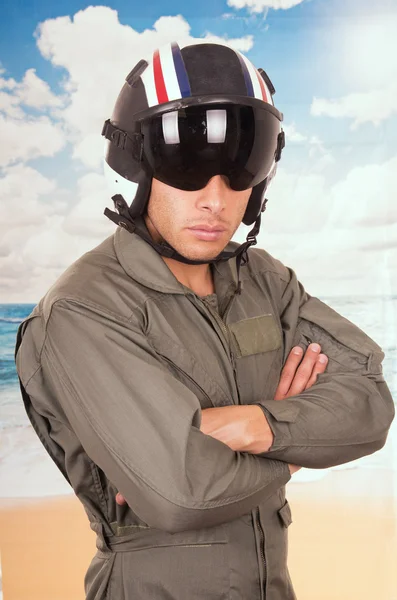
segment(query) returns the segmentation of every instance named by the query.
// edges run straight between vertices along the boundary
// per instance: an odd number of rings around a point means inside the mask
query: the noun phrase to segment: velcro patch
[[[281,346],[282,340],[281,332],[277,323],[271,313],[238,321],[234,323],[228,324],[229,331],[231,332],[239,352],[238,357],[267,352],[275,350]]]

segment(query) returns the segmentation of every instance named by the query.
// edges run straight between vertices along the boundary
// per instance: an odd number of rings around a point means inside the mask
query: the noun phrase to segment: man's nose
[[[228,191],[230,192],[229,180],[226,176],[218,174],[210,179],[199,195],[200,206],[208,208],[213,212],[220,212],[226,207],[228,200]]]
[[[216,188],[218,187],[223,188],[225,187],[230,188],[230,183],[229,179],[226,175],[220,174],[218,174],[211,178],[207,183],[206,188]]]

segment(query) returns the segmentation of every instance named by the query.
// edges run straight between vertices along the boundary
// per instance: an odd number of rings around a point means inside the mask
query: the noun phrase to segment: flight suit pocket
[[[231,396],[224,391],[219,382],[210,376],[209,372],[205,370],[197,359],[184,347],[176,343],[170,338],[164,334],[160,335],[151,333],[149,339],[150,343],[156,352],[167,365],[168,369],[198,397],[202,409],[211,408],[215,406],[224,406],[233,404]]]
[[[121,565],[124,596],[110,592],[110,600],[148,600],[162,600],[167,597],[176,600],[180,600],[205,598],[207,600],[228,600],[230,596],[230,578],[227,543],[161,547],[121,554]]]
[[[259,402],[265,397],[272,397],[277,387],[281,368],[283,344],[281,327],[272,313],[267,313],[228,324],[233,353],[236,359],[236,372],[240,395],[240,404],[250,404]]]
[[[326,354],[329,359],[326,370],[327,374],[346,371],[364,375],[376,375],[378,381],[383,380],[381,363],[384,357],[381,347],[356,325],[340,315],[330,307],[317,298],[311,297],[303,306],[300,311],[296,330],[292,345],[300,345],[305,350],[312,341],[320,344],[322,353]]]
[[[278,514],[281,520],[281,521],[286,529],[292,522],[292,517],[290,505],[288,501],[289,500],[285,500],[285,504],[278,510]]]
[[[112,545],[113,551],[117,550],[113,571],[109,582],[107,599],[114,600],[160,600],[166,598],[180,600],[205,598],[207,600],[228,600],[230,592],[230,571],[229,544],[225,528],[221,525],[206,533],[202,531],[183,532],[172,534],[147,530],[142,536],[128,536],[128,541],[119,540],[120,545]],[[146,540],[152,532],[153,538]]]
[[[282,340],[281,333],[272,314],[270,313],[234,322],[228,325],[229,330],[232,334],[237,358],[245,356],[277,350],[281,345]]]
[[[265,540],[266,578],[266,587],[265,598],[272,598],[292,600],[295,596],[292,587],[288,572],[288,539],[289,527],[292,522],[291,509],[288,500],[284,497],[280,502],[280,494],[275,494],[272,500],[260,506],[260,519],[264,532]]]

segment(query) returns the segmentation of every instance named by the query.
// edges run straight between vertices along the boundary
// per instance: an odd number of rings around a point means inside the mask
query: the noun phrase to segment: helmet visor
[[[275,159],[278,135],[281,131],[280,122],[271,112],[264,109],[250,106],[226,104],[191,106],[148,118],[140,123],[143,136],[143,165],[148,174],[170,186],[187,191],[195,191],[203,188],[214,175],[221,174],[227,176],[232,189],[239,191],[251,188],[265,179],[270,171]]]

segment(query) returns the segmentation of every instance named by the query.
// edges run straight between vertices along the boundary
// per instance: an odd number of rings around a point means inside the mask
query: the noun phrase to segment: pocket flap
[[[291,510],[288,500],[286,500],[284,505],[283,506],[283,507],[278,510],[278,513],[285,527],[287,527],[292,523],[292,519]]]
[[[312,297],[301,307],[299,316],[314,323],[330,332],[334,337],[345,345],[353,349],[362,354],[369,356],[371,352],[377,351],[382,353],[382,348],[360,328],[352,322],[338,313],[328,305],[315,297]]]
[[[163,357],[170,366],[171,371],[177,370],[179,374],[178,377],[200,400],[202,408],[208,408],[216,406],[225,406],[233,404],[233,399],[224,391],[219,382],[215,380],[193,355],[189,353],[186,348],[176,343],[168,336],[164,334],[158,335],[151,332],[149,338],[149,342],[156,352],[158,354]]]

